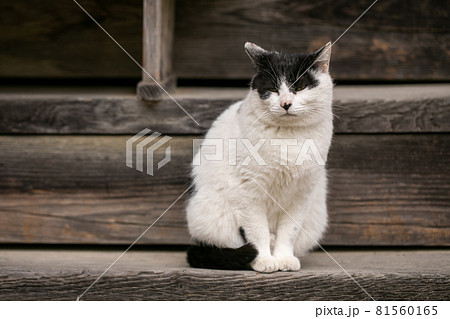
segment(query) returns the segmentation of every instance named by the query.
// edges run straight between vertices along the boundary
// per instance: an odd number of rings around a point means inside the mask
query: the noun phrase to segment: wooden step
[[[205,132],[217,116],[232,103],[243,98],[247,94],[247,89],[234,88],[181,88],[172,93],[174,97],[200,125],[198,125],[187,115],[167,96],[159,102],[145,102],[137,100],[135,93],[127,89],[110,88],[90,89],[54,89],[42,88],[34,89],[20,87],[16,88],[1,88],[0,93],[0,134],[135,134],[146,127],[164,134],[200,134]],[[335,133],[389,133],[450,132],[450,84],[420,84],[412,85],[337,86],[334,93]]]
[[[74,243],[94,244],[98,243],[125,244],[132,241],[166,209],[187,188],[189,166],[192,160],[192,136],[176,136],[166,145],[171,145],[172,161],[151,176],[125,166],[125,144],[128,136],[0,136],[0,238],[1,243]],[[446,134],[344,135],[335,136],[328,164],[330,178],[329,197],[330,226],[324,244],[331,245],[450,245],[450,140]],[[184,198],[181,198],[139,243],[188,244],[189,240],[185,225]],[[155,153],[155,160],[164,158],[164,147]]]
[[[168,97],[160,102],[145,103],[136,99],[133,88],[39,88],[8,87],[0,95],[0,139],[0,243],[126,244],[134,239],[166,209],[187,188],[189,166],[192,159],[192,140],[208,129],[213,119],[230,104],[246,94],[246,89],[188,88],[177,89],[174,96],[201,123],[200,128]],[[324,245],[408,245],[447,246],[450,241],[450,144],[450,101],[450,85],[446,84],[420,85],[341,86],[335,89],[336,130],[328,165],[330,178],[329,195],[330,225]],[[125,166],[125,141],[145,127],[171,136],[172,161],[152,177]],[[189,244],[184,212],[184,197],[169,210],[140,244]],[[155,158],[164,157],[163,150],[157,150]]]
[[[370,300],[370,297],[328,256],[322,252],[314,252],[302,259],[302,269],[298,272],[279,272],[272,274],[262,274],[251,271],[229,271],[198,269],[192,269],[187,265],[184,251],[131,251],[127,253],[83,296],[81,300]],[[4,249],[0,249],[0,300],[76,300],[113,262],[123,252],[118,250]],[[450,250],[388,250],[377,251],[329,251],[335,260],[376,300],[448,300],[450,296]]]

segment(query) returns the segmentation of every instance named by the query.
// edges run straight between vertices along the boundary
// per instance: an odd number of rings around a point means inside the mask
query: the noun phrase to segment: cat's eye
[[[297,87],[295,91],[298,91],[296,92],[304,90],[306,87],[306,85],[301,86]]]
[[[269,88],[268,90],[271,92],[277,93],[278,91],[278,89],[274,88]]]

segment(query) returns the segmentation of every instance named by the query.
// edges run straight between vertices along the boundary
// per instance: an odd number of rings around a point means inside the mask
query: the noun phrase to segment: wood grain
[[[315,252],[302,259],[302,270],[293,273],[279,272],[272,274],[261,274],[251,271],[224,271],[189,268],[185,260],[185,252],[143,251],[130,251],[83,296],[82,300],[324,300],[369,300],[368,296],[323,252]],[[75,300],[123,251],[69,250],[13,250],[1,249],[0,254],[0,266],[2,270],[0,277],[0,300]],[[447,300],[450,296],[448,288],[450,284],[449,254],[448,250],[418,251],[334,251],[329,252],[375,300]]]
[[[24,1],[1,1],[0,6],[0,11],[2,15],[0,26],[0,77],[23,78],[140,78],[141,71],[117,45],[72,1],[44,0],[26,0]],[[123,1],[119,0],[79,0],[80,5],[126,50],[138,61],[141,61],[142,51],[142,0]]]
[[[251,66],[243,49],[244,42],[252,41],[269,48],[291,52],[317,49],[330,40],[335,40],[369,5],[371,1],[319,1],[310,0],[299,3],[287,0],[213,1],[204,0],[198,1],[177,0],[174,42],[174,62],[175,72],[180,78],[221,79],[249,79],[252,73]],[[141,78],[141,70],[86,15],[73,2],[53,0],[28,0],[24,1],[3,1],[0,5],[2,16],[0,27],[0,77],[55,78]],[[391,0],[380,1],[333,46],[332,73],[337,80],[450,80],[448,44],[450,25],[448,1]],[[137,61],[141,61],[143,8],[141,0],[122,1],[114,0],[83,0],[79,2]]]
[[[144,0],[143,46],[143,68],[146,70],[142,72],[142,80],[139,84],[137,90],[138,96],[145,100],[159,100],[161,96],[166,94],[164,91],[172,90],[175,86],[176,81],[173,74],[172,57],[172,52],[174,32],[174,14],[175,0]]]
[[[192,158],[192,137],[174,137],[168,144],[172,149],[172,161],[152,177],[125,166],[125,141],[129,136],[1,136],[0,144],[0,243],[98,243],[125,244],[131,242],[167,208],[187,188],[189,164]],[[330,227],[323,243],[329,245],[410,245],[447,246],[450,241],[450,170],[450,139],[446,134],[396,135],[375,135],[337,135],[334,140],[328,164],[330,178],[329,197]],[[181,198],[142,240],[140,244],[186,244],[189,239],[185,227],[184,204]],[[164,157],[163,148],[155,153],[155,161]]]
[[[29,92],[22,87],[0,94],[0,133],[41,134],[135,134],[146,127],[167,134],[203,134],[219,114],[234,102],[245,97],[247,89],[191,88],[177,89],[172,96],[199,122],[200,127],[190,118],[168,97],[158,102],[145,102],[137,100],[133,94],[111,93],[111,89],[104,89],[94,93],[79,89],[49,91],[43,90]],[[334,93],[335,133],[399,133],[422,132],[450,132],[450,84],[436,84],[428,85],[415,85],[337,86]]]
[[[203,0],[193,3],[187,0],[178,0],[176,8],[175,68],[179,78],[189,78],[248,79],[252,74],[252,67],[242,47],[246,41],[252,41],[266,48],[287,52],[301,52],[317,50],[329,41],[335,41],[372,2],[364,0],[352,1],[303,1],[299,3],[288,0],[214,1]],[[450,11],[448,2],[435,0],[423,1],[397,0],[378,2],[333,46],[331,72],[337,80],[442,80],[450,78],[450,70],[445,66],[450,64],[450,56],[447,43],[450,39]]]

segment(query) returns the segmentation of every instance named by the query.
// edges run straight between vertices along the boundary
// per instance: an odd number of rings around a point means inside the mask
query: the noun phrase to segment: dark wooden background
[[[335,40],[372,2],[368,0],[329,0],[325,1],[257,0],[240,1],[176,0],[174,55],[175,74],[181,79],[248,79],[253,71],[242,48],[245,41],[252,41],[266,47],[290,52],[316,50],[329,41]],[[140,79],[141,71],[89,18],[74,2],[55,0],[25,0],[21,1],[1,1],[0,6],[0,78],[123,78]],[[448,46],[450,42],[450,12],[449,1],[431,0],[391,0],[378,2],[333,48],[332,73],[337,80],[418,80],[450,80],[450,55]],[[140,62],[142,54],[142,0],[79,0],[80,4],[133,56]]]
[[[153,177],[124,166],[126,136],[101,136],[94,139],[84,136],[68,136],[0,137],[0,151],[4,154],[1,161],[3,168],[0,172],[0,242],[44,243],[125,244],[133,242],[187,187],[189,166],[192,156],[192,136],[175,137],[168,145],[172,145],[172,161]],[[335,137],[328,165],[330,178],[329,197],[330,226],[324,243],[330,245],[423,245],[427,246],[448,245],[450,241],[449,191],[450,141],[445,135],[427,134],[417,136],[407,135],[339,135]],[[184,197],[140,240],[139,244],[186,244],[190,241],[185,225]],[[164,148],[155,155],[158,160],[163,158]]]
[[[141,77],[141,71],[73,1],[47,0],[0,1],[0,79],[4,84],[30,78],[34,84],[47,79],[72,80],[91,85],[89,92],[53,86],[29,88],[0,87],[0,243],[27,244],[129,244],[168,207],[187,186],[189,164],[192,157],[192,141],[208,129],[213,119],[231,103],[244,96],[245,90],[234,91],[228,88],[203,90],[196,87],[175,92],[176,99],[201,123],[198,127],[169,99],[149,103],[136,100],[135,87],[99,89],[96,84],[125,79],[137,82]],[[330,245],[448,246],[450,242],[450,94],[446,83],[393,85],[391,81],[432,82],[450,81],[450,32],[449,1],[390,0],[377,3],[333,48],[332,73],[336,79],[361,83],[381,81],[384,85],[336,86],[334,104],[336,133],[330,155],[330,227],[324,243]],[[253,41],[265,47],[288,51],[315,50],[327,42],[335,39],[371,4],[371,0],[292,1],[288,0],[237,1],[177,0],[175,9],[174,68],[179,78],[189,80],[250,80],[252,69],[243,49],[244,41]],[[80,4],[139,62],[142,55],[142,0],[79,0]],[[125,141],[145,127],[173,136],[173,160],[153,178],[124,165]],[[144,244],[189,244],[182,199],[139,243]]]
[[[44,94],[11,94],[0,99],[0,243],[128,244],[134,240],[187,188],[189,167],[192,159],[192,139],[201,138],[201,134],[226,107],[244,95],[245,89],[205,89],[191,88],[177,91],[174,97],[200,122],[200,128],[169,99],[151,103],[136,100],[135,95],[96,91],[96,95],[76,93]],[[328,165],[330,178],[329,195],[330,226],[324,243],[328,245],[444,246],[450,244],[450,94],[445,84],[413,85],[341,86],[335,89],[335,134]],[[145,127],[172,136],[172,161],[152,176],[125,166],[125,141]],[[138,244],[189,244],[183,198],[140,240]],[[163,159],[164,146],[155,155],[156,159]]]

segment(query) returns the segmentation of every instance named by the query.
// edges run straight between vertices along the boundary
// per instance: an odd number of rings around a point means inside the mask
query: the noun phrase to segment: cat
[[[326,191],[327,181],[325,164],[332,138],[333,130],[332,98],[333,82],[329,72],[331,49],[330,42],[314,53],[302,54],[289,54],[266,50],[248,41],[244,48],[256,70],[250,85],[250,90],[245,99],[230,106],[215,120],[207,134],[201,148],[194,157],[194,164],[191,175],[194,189],[187,203],[186,211],[189,231],[195,244],[189,248],[187,256],[190,266],[200,268],[233,269],[252,269],[259,272],[298,271],[301,266],[299,258],[315,247],[323,235],[327,225]],[[206,160],[202,147],[212,149],[206,140],[223,141],[222,159]],[[304,159],[298,163],[298,156],[306,142],[322,156],[323,161],[315,160],[311,154],[303,152]],[[236,154],[236,160],[229,160]]]

